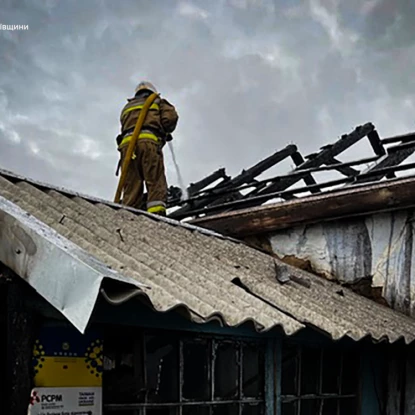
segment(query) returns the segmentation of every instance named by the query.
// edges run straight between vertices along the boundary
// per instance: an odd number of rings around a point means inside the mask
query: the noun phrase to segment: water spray
[[[169,141],[168,144],[172,157],[173,162],[176,172],[179,185],[180,188],[182,192],[181,201],[187,200],[188,198],[188,193],[181,174],[179,166],[177,162],[172,141]]]

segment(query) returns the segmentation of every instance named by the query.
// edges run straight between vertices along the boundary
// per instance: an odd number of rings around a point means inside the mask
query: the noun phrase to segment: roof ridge
[[[244,244],[243,241],[224,235],[215,231],[204,228],[191,224],[167,217],[164,217],[152,214],[145,211],[120,204],[94,196],[85,194],[84,193],[62,187],[26,177],[17,173],[4,169],[0,168],[0,176],[2,176],[13,181],[24,181],[38,188],[53,190],[71,197],[78,197],[93,203],[100,203],[116,209],[120,209],[125,210],[137,215],[143,215],[153,220],[166,223],[174,226],[178,226],[191,231],[196,231],[206,235],[234,242],[235,243]]]

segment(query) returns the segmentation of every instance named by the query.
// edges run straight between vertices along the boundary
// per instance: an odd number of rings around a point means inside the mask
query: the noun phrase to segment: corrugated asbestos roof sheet
[[[104,278],[120,281],[116,291],[108,290],[102,294],[111,302],[123,301],[135,295],[146,295],[156,310],[162,312],[179,307],[184,309],[193,321],[200,323],[219,319],[225,326],[238,326],[251,321],[258,331],[266,331],[279,325],[287,335],[292,335],[308,325],[322,330],[334,339],[348,336],[356,341],[370,335],[374,340],[396,341],[402,337],[408,343],[415,339],[415,321],[405,316],[357,295],[345,288],[339,294],[339,286],[298,269],[286,265],[263,253],[228,238],[219,237],[213,233],[110,204],[84,198],[66,191],[59,191],[3,172],[0,176],[0,260],[29,282],[42,295],[68,318],[82,332],[87,325]],[[292,275],[310,282],[304,285],[293,281],[281,285],[276,279],[276,272],[282,277]]]

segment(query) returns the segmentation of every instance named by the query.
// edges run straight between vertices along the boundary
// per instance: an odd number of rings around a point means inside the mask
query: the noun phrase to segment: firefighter
[[[143,208],[144,182],[147,190],[146,208],[148,212],[165,216],[166,212],[167,190],[167,183],[162,149],[166,142],[172,139],[171,133],[175,130],[178,120],[178,115],[174,106],[164,99],[157,97],[151,106],[144,121],[126,177],[122,204],[139,209]],[[145,81],[139,83],[135,90],[135,96],[130,98],[122,110],[120,118],[121,124],[121,133],[117,138],[118,149],[121,157],[120,165],[122,165],[136,124],[141,110],[147,98],[153,93],[157,93],[156,88],[149,82]]]

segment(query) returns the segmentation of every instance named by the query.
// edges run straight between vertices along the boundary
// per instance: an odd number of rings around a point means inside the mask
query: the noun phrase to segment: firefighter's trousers
[[[147,211],[156,214],[165,215],[166,211],[167,191],[167,182],[166,178],[163,154],[158,144],[152,140],[140,139],[137,142],[133,157],[129,166],[126,178],[122,203],[125,205],[139,209],[142,208],[144,188],[144,182],[147,190]],[[121,166],[126,155],[128,144],[120,148],[121,156]]]

